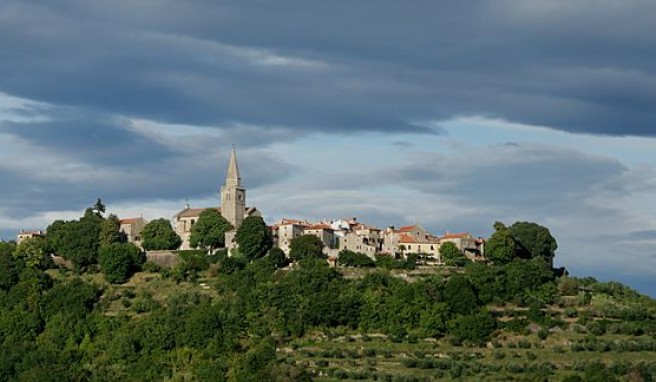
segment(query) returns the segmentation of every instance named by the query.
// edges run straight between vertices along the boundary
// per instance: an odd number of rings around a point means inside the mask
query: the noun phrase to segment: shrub
[[[484,310],[474,314],[465,316],[459,316],[448,322],[449,332],[454,338],[471,341],[477,343],[481,343],[487,340],[492,333],[496,328],[496,321],[488,312]]]

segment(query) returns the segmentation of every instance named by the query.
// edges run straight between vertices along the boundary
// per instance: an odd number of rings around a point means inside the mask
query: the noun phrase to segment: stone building
[[[274,245],[281,249],[287,255],[289,255],[291,241],[295,238],[303,235],[306,227],[310,226],[310,223],[306,221],[294,219],[289,219],[283,218],[271,227],[273,235]]]
[[[485,240],[482,238],[478,238],[466,232],[460,233],[452,233],[446,232],[440,239],[440,243],[450,242],[454,243],[458,249],[459,249],[469,258],[473,260],[483,260],[484,246]]]
[[[246,190],[242,185],[237,162],[236,151],[233,149],[230,156],[224,184],[220,189],[221,207],[192,208],[188,205],[182,210],[174,215],[174,229],[183,241],[180,249],[191,249],[189,242],[191,234],[191,228],[197,221],[201,213],[207,209],[215,209],[232,224],[235,229],[226,234],[226,247],[230,248],[234,248],[234,236],[237,230],[241,225],[245,217],[262,215],[255,207],[246,207]]]
[[[129,242],[141,247],[142,243],[141,233],[144,227],[148,222],[142,217],[137,218],[132,218],[120,219],[119,223],[120,226],[119,231],[123,233],[126,237]]]
[[[43,237],[45,236],[45,232],[40,230],[34,231],[26,231],[22,230],[18,233],[17,238],[17,244],[19,244],[25,240],[31,238],[39,237]]]

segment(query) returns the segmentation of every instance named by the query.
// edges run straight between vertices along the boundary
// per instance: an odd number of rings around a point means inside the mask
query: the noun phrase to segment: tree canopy
[[[90,208],[88,208],[83,217],[76,221],[69,221],[67,222],[59,220],[52,223],[47,230],[47,249],[72,261],[79,268],[83,268],[89,265],[97,263],[97,258],[101,228],[104,219]]]
[[[535,258],[541,258],[551,264],[558,246],[556,240],[551,234],[549,229],[536,223],[523,221],[521,222],[515,222],[509,229],[517,244],[517,257],[528,259]]]
[[[375,261],[371,258],[365,254],[351,251],[349,250],[341,250],[338,255],[338,262],[340,266],[367,268],[375,267],[376,265]]]
[[[462,266],[466,265],[469,261],[463,253],[454,243],[450,242],[444,242],[440,247],[439,253],[442,260],[446,265],[453,266]]]
[[[244,219],[240,227],[236,232],[235,239],[241,254],[251,261],[258,258],[264,257],[271,248],[273,244],[273,239],[271,231],[264,221],[261,216],[249,216]]]
[[[195,248],[200,247],[211,251],[217,248],[225,247],[225,234],[234,228],[227,219],[226,219],[215,209],[207,209],[201,213],[198,219],[191,228],[190,245]]]
[[[517,251],[517,246],[515,240],[512,235],[512,233],[503,223],[497,222],[494,225],[495,231],[485,244],[485,255],[496,264],[506,264],[511,262],[515,259]]]
[[[112,244],[101,246],[99,252],[99,263],[101,271],[105,274],[106,280],[112,283],[123,283],[127,281],[131,275],[145,260],[143,257],[140,249],[131,243],[112,243]]]
[[[145,225],[141,233],[142,239],[142,245],[145,250],[174,250],[180,247],[182,240],[174,231],[169,220],[162,218],[151,221]]]
[[[324,244],[317,236],[311,235],[302,235],[291,240],[289,258],[295,262],[305,259],[312,259],[325,258],[323,251]]]
[[[120,225],[118,217],[114,214],[110,214],[102,223],[99,238],[99,245],[102,246],[120,242],[125,242],[126,240],[125,236],[121,234],[120,229]]]

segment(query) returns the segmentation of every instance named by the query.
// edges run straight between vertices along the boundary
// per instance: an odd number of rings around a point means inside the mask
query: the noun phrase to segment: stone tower
[[[245,190],[241,185],[241,180],[237,163],[236,152],[233,147],[230,157],[226,176],[225,183],[221,188],[221,214],[233,225],[235,229],[239,228],[244,218],[246,207],[246,194]]]

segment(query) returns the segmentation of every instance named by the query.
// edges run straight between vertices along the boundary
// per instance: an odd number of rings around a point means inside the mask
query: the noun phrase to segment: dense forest
[[[353,252],[342,253],[337,267],[330,267],[322,255],[320,242],[308,236],[294,241],[289,259],[271,244],[270,233],[260,217],[245,221],[236,236],[242,251],[230,254],[216,249],[209,235],[219,236],[209,228],[207,236],[197,238],[200,250],[179,252],[182,262],[171,270],[146,261],[144,253],[121,237],[115,216],[104,216],[104,206],[99,202],[78,220],[52,222],[46,238],[27,239],[20,244],[0,242],[0,380],[15,381],[261,381],[348,380],[425,381],[445,379],[488,380],[650,381],[656,378],[656,301],[618,283],[570,277],[550,267],[557,245],[544,227],[522,221],[508,227],[498,223],[488,244],[492,263],[463,262],[458,253],[449,254],[449,266],[424,266],[420,254],[401,259],[384,256],[375,260]],[[176,239],[160,221],[149,239],[154,247],[174,247]],[[54,265],[50,253],[62,255],[71,266]]]

